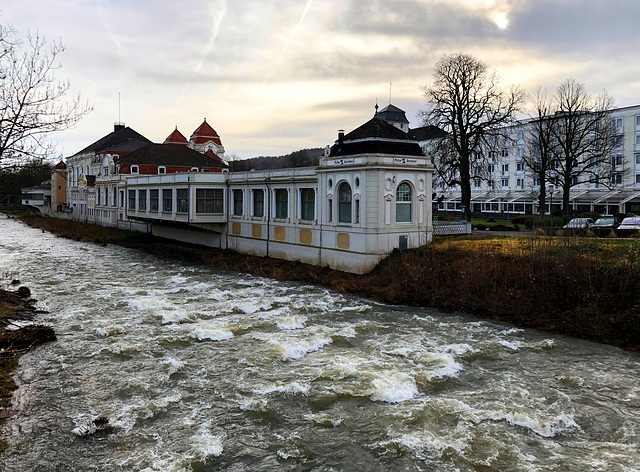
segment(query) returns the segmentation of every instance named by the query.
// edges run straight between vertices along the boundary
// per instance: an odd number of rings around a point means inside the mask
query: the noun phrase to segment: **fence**
[[[471,233],[471,223],[464,220],[457,221],[433,221],[433,234],[437,235],[468,234]]]

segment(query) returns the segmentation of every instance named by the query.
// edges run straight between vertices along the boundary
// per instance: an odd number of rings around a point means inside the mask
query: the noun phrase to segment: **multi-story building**
[[[116,123],[113,131],[67,159],[67,190],[66,201],[71,218],[91,222],[96,222],[95,205],[96,198],[95,183],[98,176],[104,177],[116,174],[115,162],[121,157],[152,142],[124,124]]]
[[[472,212],[501,213],[539,213],[538,200],[540,192],[540,183],[536,176],[526,165],[525,156],[532,131],[531,122],[524,122],[508,128],[506,139],[496,140],[490,148],[485,150],[483,176],[471,180],[472,202]],[[570,191],[570,206],[575,212],[590,211],[608,215],[616,213],[640,213],[640,105],[611,110],[610,114],[614,133],[614,142],[605,178],[601,182],[577,181]],[[434,176],[434,191],[437,195],[439,211],[461,211],[461,193],[459,187],[450,187]],[[409,130],[419,141],[425,153],[429,153],[433,140],[441,137],[443,132],[432,126]],[[545,212],[562,209],[562,189],[548,180]],[[392,123],[399,128],[403,121],[396,116]]]

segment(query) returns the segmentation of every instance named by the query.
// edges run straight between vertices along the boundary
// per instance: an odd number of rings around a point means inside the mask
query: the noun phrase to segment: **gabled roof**
[[[53,168],[59,170],[63,170],[67,168],[67,166],[62,160]]]
[[[342,140],[339,139],[331,148],[330,157],[360,154],[384,154],[401,155],[422,156],[423,154],[416,140],[412,138],[407,134],[381,118],[376,114],[373,118],[359,127],[344,136]]]
[[[404,111],[393,105],[389,103],[389,105],[381,110],[378,114],[381,118],[389,122],[406,123],[408,124],[409,122],[406,117],[405,111]]]
[[[222,145],[220,138],[216,131],[207,123],[205,118],[203,122],[193,133],[190,138],[190,141],[192,141],[196,144],[203,144],[209,141],[212,141],[218,145]]]
[[[446,135],[445,131],[435,126],[431,125],[428,125],[423,127],[412,129],[409,130],[409,135],[414,139],[419,141],[423,141],[433,139],[440,138]]]
[[[141,164],[167,166],[176,166],[226,168],[225,164],[218,160],[198,152],[180,144],[149,144],[121,158],[118,162],[120,165],[127,164]]]
[[[90,153],[96,153],[115,150],[117,149],[129,152],[151,142],[151,141],[129,127],[122,127],[112,132],[88,146],[72,156],[73,157],[83,154]]]
[[[166,138],[163,144],[177,144],[186,145],[189,143],[188,142],[185,136],[178,130],[176,125],[175,130]]]

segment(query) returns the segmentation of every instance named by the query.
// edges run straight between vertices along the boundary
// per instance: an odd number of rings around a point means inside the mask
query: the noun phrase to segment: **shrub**
[[[525,225],[526,227],[527,222],[532,220],[536,217],[535,216],[531,214],[528,214],[524,215],[519,215],[512,218],[512,222],[515,224],[520,225]]]

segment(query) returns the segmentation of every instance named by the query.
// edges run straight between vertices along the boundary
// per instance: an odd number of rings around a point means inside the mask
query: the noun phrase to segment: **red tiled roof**
[[[63,162],[65,161],[61,161],[53,168],[55,169],[59,169],[63,170],[67,168],[67,165]]]
[[[217,161],[222,163],[223,161],[221,158],[210,149],[208,149],[204,154],[204,155],[213,159]]]
[[[219,145],[222,145],[220,138],[216,131],[207,123],[205,119],[201,125],[194,131],[189,140],[192,141],[196,144],[202,144],[211,141]]]
[[[163,143],[164,144],[178,144],[187,145],[188,143],[187,139],[184,136],[176,127],[174,131],[167,137]]]

